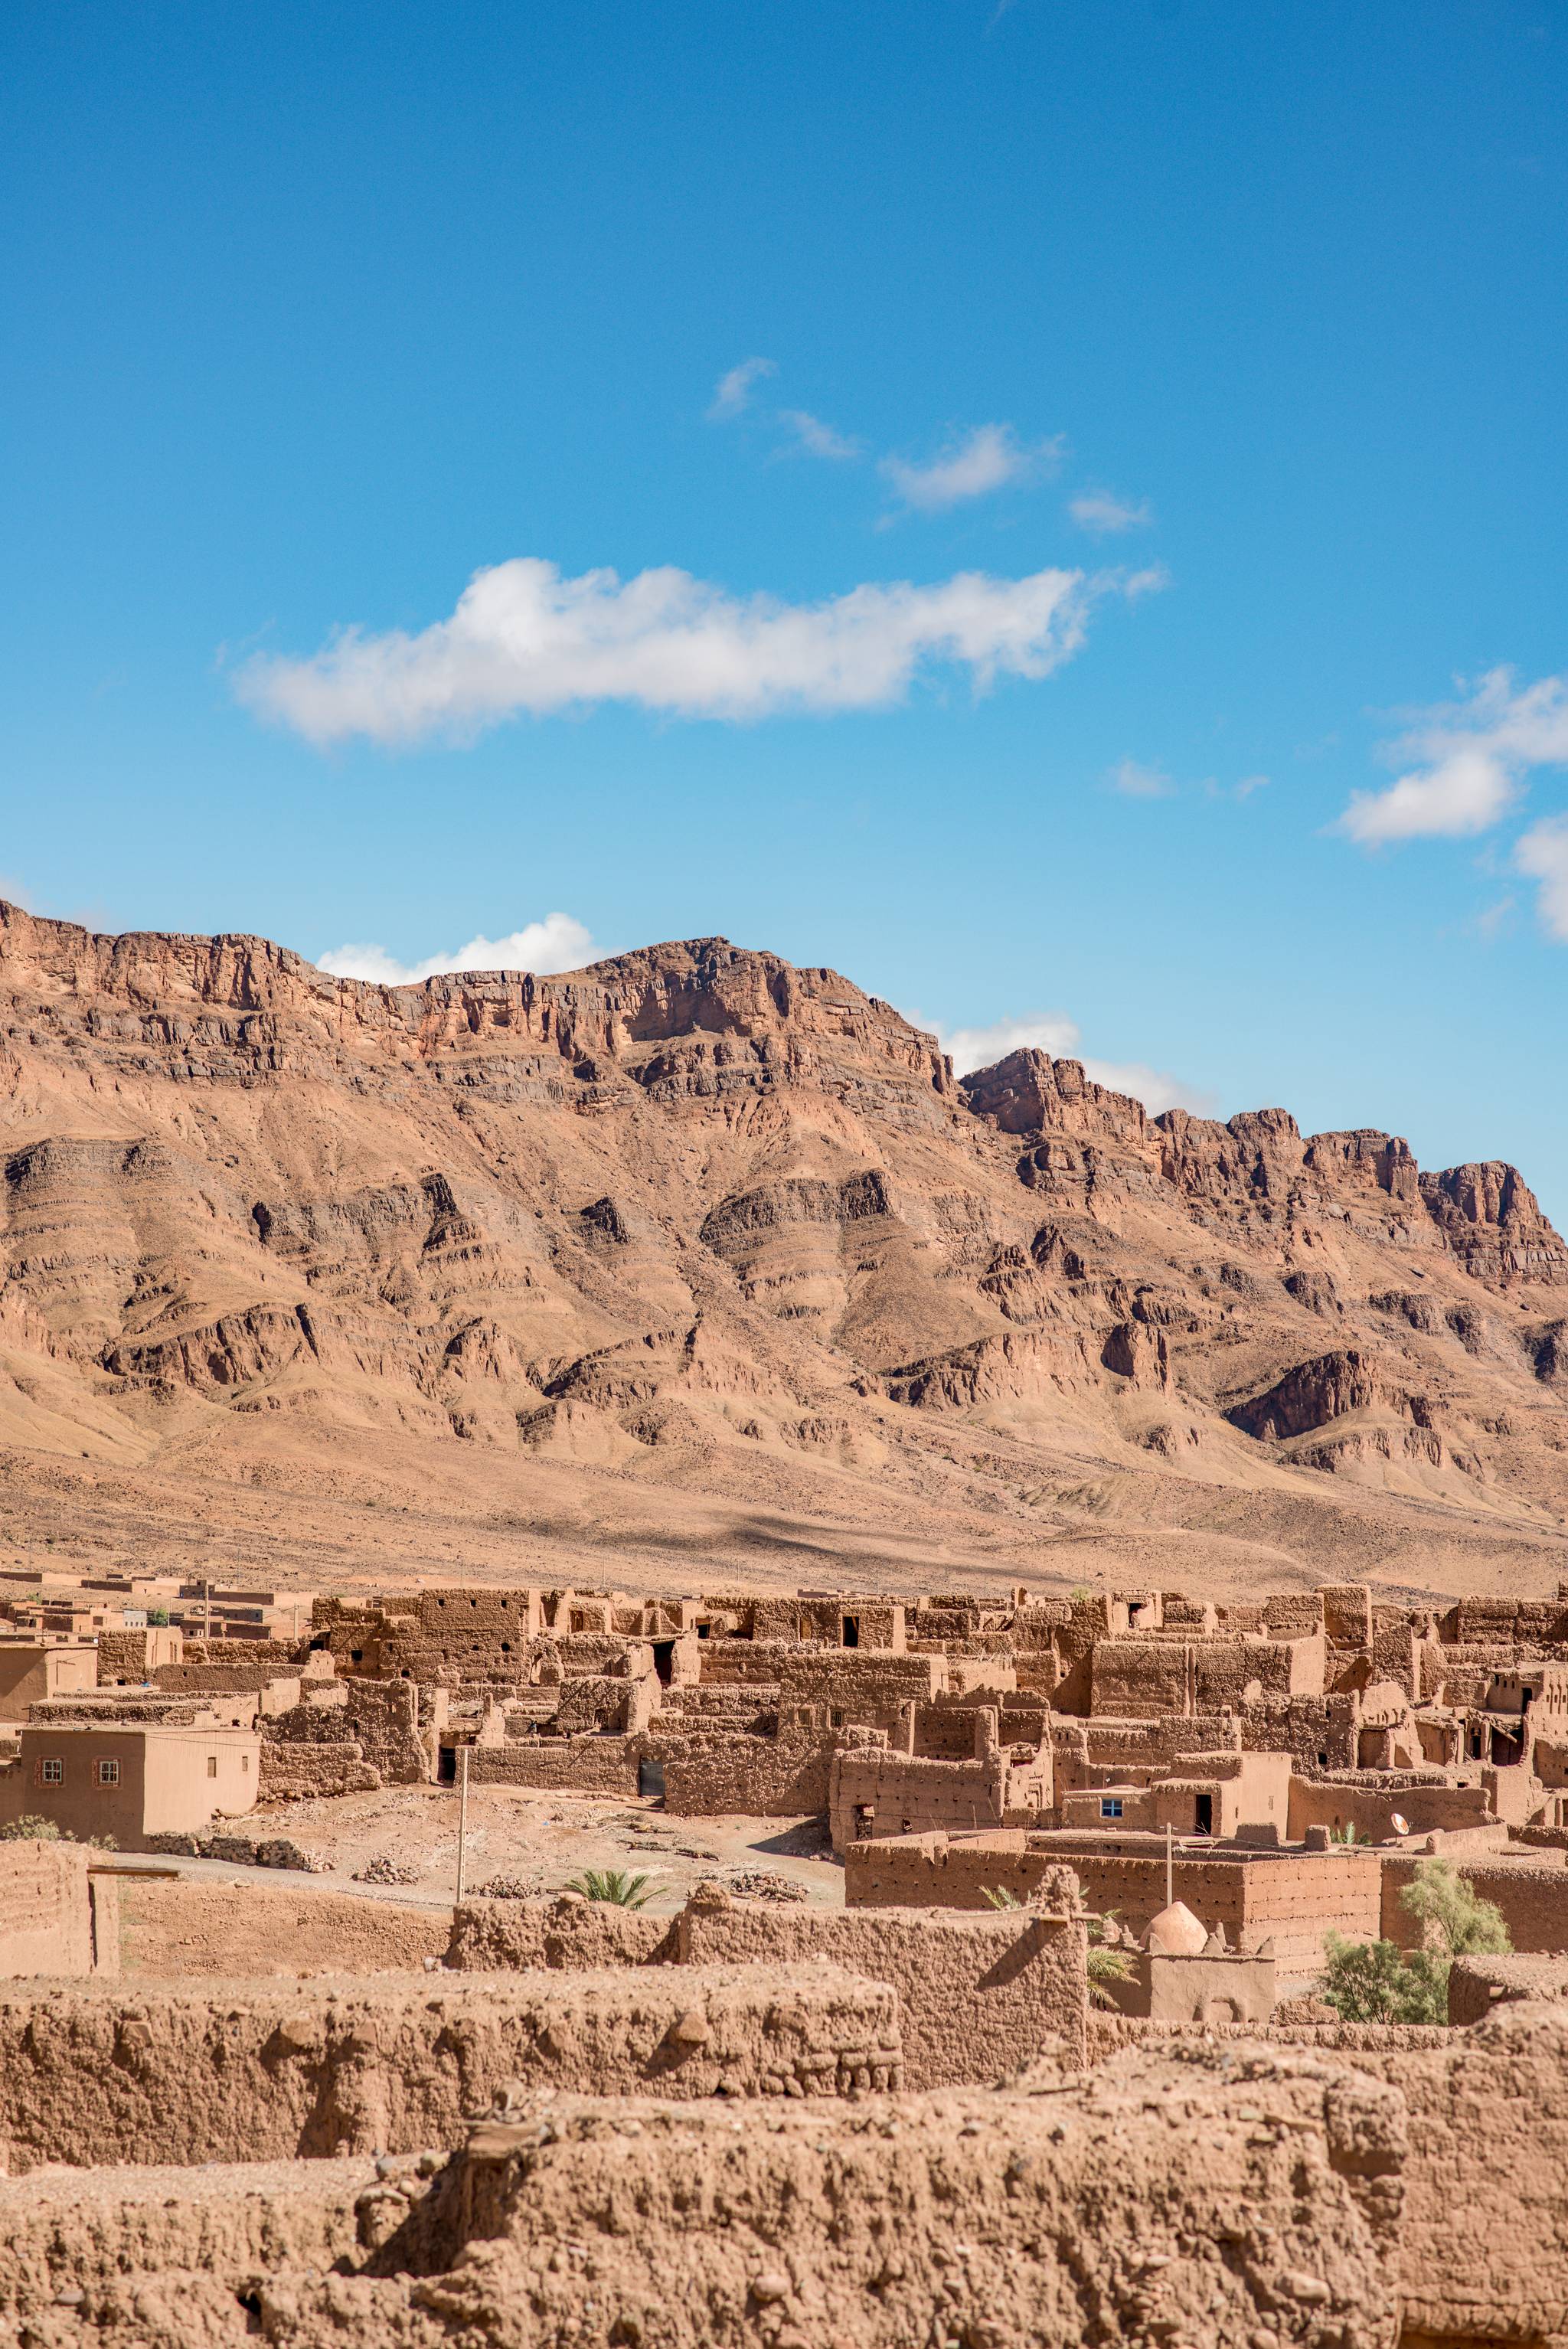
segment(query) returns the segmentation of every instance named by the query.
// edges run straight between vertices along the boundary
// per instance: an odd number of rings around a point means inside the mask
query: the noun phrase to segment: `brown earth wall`
[[[365,1762],[363,1749],[357,1743],[284,1743],[263,1736],[258,1756],[258,1803],[274,1803],[375,1790],[384,1783],[380,1772]]]
[[[1272,1938],[1281,1976],[1315,1971],[1322,1963],[1324,1933],[1332,1929],[1353,1938],[1376,1938],[1380,1914],[1378,1863],[1373,1856],[1347,1850],[1320,1854],[1262,1854],[1243,1859],[1195,1858],[1178,1852],[1173,1863],[1174,1894],[1209,1929],[1223,1924],[1231,1947],[1253,1951]],[[1165,1902],[1166,1878],[1164,1856],[1115,1856],[1072,1849],[1029,1851],[1019,1835],[1016,1849],[975,1847],[961,1842],[941,1847],[941,1837],[862,1843],[846,1847],[846,1902],[853,1908],[870,1904],[983,1909],[987,1889],[1007,1890],[1025,1901],[1050,1870],[1065,1864],[1078,1877],[1086,1904],[1096,1914],[1114,1910],[1121,1925],[1140,1936]]]
[[[508,2084],[613,2095],[830,2096],[902,2085],[897,1999],[888,1987],[820,1966],[711,1967],[576,1974],[312,1979],[286,1985],[242,1980],[201,1986],[53,1989],[45,1998],[0,1988],[0,2146],[11,2171],[62,2159],[97,2164],[149,2158],[191,2163],[414,2149],[457,2141],[466,2116],[487,2110]]]
[[[469,1760],[471,1785],[503,1785],[546,1790],[574,1790],[634,1796],[638,1783],[638,1759],[645,1743],[641,1737],[590,1735],[567,1741],[510,1740],[494,1746],[472,1746]]]
[[[274,1883],[187,1878],[119,1876],[120,1963],[124,1975],[156,1980],[184,1976],[293,1976],[324,1969],[356,1973],[421,1968],[425,1960],[443,1958],[451,1936],[451,1909],[444,1907],[425,1908],[354,1894],[300,1889]]]
[[[694,1733],[677,1739],[649,1733],[643,1741],[645,1753],[664,1762],[666,1813],[677,1816],[713,1816],[733,1813],[762,1817],[820,1815],[828,1811],[830,1767],[837,1733],[814,1730],[800,1733],[782,1733],[776,1737]]]

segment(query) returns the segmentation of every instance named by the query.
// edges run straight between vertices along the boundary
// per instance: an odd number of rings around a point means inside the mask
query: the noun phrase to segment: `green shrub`
[[[1421,1929],[1423,1947],[1408,1954],[1389,1940],[1357,1944],[1331,1931],[1325,1936],[1326,1961],[1321,1996],[1345,2021],[1358,2023],[1446,2023],[1448,2015],[1448,1980],[1453,1960],[1460,1955],[1506,1952],[1512,1945],[1498,1906],[1480,1896],[1450,1863],[1435,1857],[1422,1861],[1401,1896],[1401,1908]]]
[[[0,1825],[0,1840],[82,1841],[89,1847],[108,1850],[119,1849],[117,1840],[108,1835],[78,1839],[69,1829],[62,1828],[57,1821],[41,1815],[26,1815],[15,1820]]]
[[[645,1906],[655,1889],[652,1878],[645,1874],[630,1875],[624,1871],[588,1869],[581,1876],[571,1880],[565,1889],[592,1902],[603,1903],[627,1909],[640,1909]]]

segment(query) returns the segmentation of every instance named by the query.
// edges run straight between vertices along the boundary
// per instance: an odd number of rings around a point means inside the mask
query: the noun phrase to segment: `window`
[[[250,1757],[248,1754],[243,1754],[241,1758],[242,1774],[248,1775],[250,1768]]]
[[[97,1764],[97,1782],[100,1787],[117,1786],[120,1780],[120,1764],[119,1759],[100,1759]]]
[[[218,1775],[218,1758],[216,1754],[211,1754],[207,1757],[206,1775],[211,1778],[215,1778]]]
[[[1123,1798],[1113,1796],[1101,1797],[1100,1806],[1100,1816],[1105,1819],[1119,1819],[1123,1815]]]
[[[65,1764],[63,1757],[41,1757],[36,1764],[36,1784],[46,1785],[63,1785],[65,1779]]]

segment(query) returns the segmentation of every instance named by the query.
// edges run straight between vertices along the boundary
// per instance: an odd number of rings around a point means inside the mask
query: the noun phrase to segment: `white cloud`
[[[1123,759],[1110,771],[1107,780],[1111,789],[1123,796],[1140,799],[1164,798],[1174,795],[1176,787],[1168,774],[1161,768],[1146,765],[1130,759]]]
[[[839,433],[835,429],[806,411],[796,409],[781,409],[779,419],[791,430],[799,447],[811,455],[832,460],[855,460],[861,452],[860,443]]]
[[[1122,499],[1107,491],[1098,490],[1082,493],[1069,502],[1068,510],[1072,519],[1082,528],[1097,535],[1119,533],[1152,523],[1153,512],[1147,501],[1134,502]]]
[[[1115,1063],[1083,1055],[1079,1050],[1080,1030],[1069,1017],[1058,1012],[1039,1012],[998,1020],[985,1027],[949,1029],[910,1013],[911,1020],[935,1035],[942,1049],[951,1055],[955,1074],[961,1077],[990,1066],[1019,1049],[1037,1049],[1053,1057],[1078,1059],[1090,1081],[1140,1100],[1151,1115],[1177,1106],[1201,1112],[1211,1111],[1213,1102],[1171,1074],[1140,1063]]]
[[[753,356],[730,369],[718,380],[713,399],[707,412],[709,420],[721,421],[740,414],[748,405],[753,388],[758,381],[777,374],[777,363],[766,357]]]
[[[1061,436],[1032,446],[1020,443],[1010,425],[992,423],[980,426],[923,464],[892,456],[883,460],[881,469],[906,506],[923,512],[935,512],[1014,483],[1024,483],[1058,463],[1065,444]]]
[[[1051,568],[1016,580],[967,572],[932,585],[866,584],[815,605],[791,605],[766,595],[738,596],[671,566],[645,571],[624,582],[608,568],[568,579],[550,562],[520,557],[476,574],[449,617],[416,633],[343,631],[310,657],[255,657],[238,672],[234,689],[244,703],[321,746],[358,735],[389,745],[438,733],[466,736],[521,711],[537,715],[614,701],[690,718],[748,719],[774,713],[862,710],[898,701],[931,666],[957,665],[983,689],[999,674],[1041,679],[1079,649],[1093,601],[1113,592],[1130,599],[1162,583],[1158,573],[1098,574]]]
[[[596,957],[590,931],[573,916],[555,911],[498,940],[477,936],[455,952],[435,955],[415,964],[402,964],[377,944],[347,944],[317,957],[318,967],[331,975],[390,986],[413,986],[437,975],[474,970],[513,969],[549,975],[581,968]]]
[[[1536,908],[1542,925],[1552,936],[1568,943],[1568,814],[1542,819],[1524,833],[1515,845],[1513,861],[1519,871],[1540,882]]]
[[[1505,816],[1520,798],[1531,767],[1568,763],[1568,680],[1552,676],[1519,688],[1512,671],[1501,667],[1483,676],[1466,699],[1425,710],[1390,749],[1389,757],[1416,762],[1383,792],[1354,794],[1337,826],[1364,847],[1419,837],[1464,837],[1485,832]]]

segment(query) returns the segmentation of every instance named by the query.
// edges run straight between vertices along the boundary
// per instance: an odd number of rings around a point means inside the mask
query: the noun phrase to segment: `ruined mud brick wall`
[[[138,1629],[99,1631],[97,1641],[97,1676],[98,1686],[139,1684],[151,1678],[148,1659],[150,1634],[147,1630]]]
[[[242,1884],[173,1876],[119,1878],[120,1971],[126,1979],[224,1978],[235,1975],[293,1977],[304,1971],[334,1969],[358,1975],[421,1969],[426,1959],[443,1959],[451,1937],[451,1909],[438,1905],[427,1908],[323,1889],[308,1891],[264,1880]]]
[[[700,1684],[704,1687],[760,1686],[778,1691],[786,1661],[805,1651],[796,1643],[775,1640],[758,1642],[736,1639],[705,1642],[700,1647]]]
[[[1302,1841],[1309,1826],[1323,1826],[1335,1832],[1354,1827],[1358,1838],[1380,1844],[1391,1837],[1393,1814],[1399,1813],[1416,1834],[1470,1828],[1484,1825],[1491,1816],[1482,1786],[1455,1785],[1439,1776],[1391,1771],[1346,1773],[1330,1777],[1294,1774],[1290,1786],[1287,1833],[1290,1841]]]
[[[829,1823],[836,1849],[864,1836],[869,1813],[872,1830],[885,1836],[941,1829],[961,1830],[1008,1825],[1010,1771],[1006,1756],[999,1753],[962,1762],[929,1760],[879,1747],[853,1747],[834,1755],[830,1782]],[[1035,1817],[1048,1808],[1048,1773],[1037,1783],[1041,1797]]]
[[[0,2141],[13,2170],[58,2159],[106,2163],[153,2157],[192,2163],[416,2148],[456,2140],[467,2116],[488,2108],[509,2082],[625,2095],[655,2085],[666,2096],[831,2095],[902,2085],[897,1997],[887,1987],[818,1964],[453,1978],[395,1977],[158,1987],[58,1989],[45,1998],[0,1990]]]
[[[1352,1698],[1338,1694],[1326,1696],[1292,1696],[1238,1708],[1234,1722],[1243,1750],[1287,1753],[1298,1768],[1351,1769],[1357,1765],[1357,1713]]]
[[[836,1648],[845,1643],[845,1619],[856,1625],[858,1648],[902,1651],[906,1645],[904,1605],[874,1596],[835,1595],[830,1598],[759,1596],[744,1603],[744,1635],[755,1640],[813,1641]]]
[[[918,1758],[960,1762],[973,1757],[975,1712],[985,1708],[979,1695],[967,1694],[960,1696],[944,1696],[919,1707],[916,1713],[914,1754]],[[999,1736],[1005,1747],[1024,1746],[1036,1751],[1051,1737],[1052,1717],[1047,1706],[1016,1692],[1000,1692],[994,1702],[999,1715]]]
[[[822,1909],[779,1909],[699,1892],[677,1919],[677,1951],[683,1964],[827,1961],[857,1975],[894,1986],[900,1999],[906,2086],[916,2089],[1003,2078],[1040,2054],[1054,2051],[1074,2064],[1082,2060],[1087,1991],[1085,1926],[1078,1914],[969,1917],[933,1911],[879,1914]]]
[[[1568,2165],[1568,2011],[1556,2004],[1508,2003],[1472,2031],[1454,2034],[1444,2047],[1411,2053],[1382,2052],[1354,2060],[1404,2100],[1407,2140],[1398,2261],[1406,2342],[1522,2343],[1558,2333],[1568,2303],[1568,2247],[1563,2227],[1562,2180]]]
[[[1540,1853],[1522,1861],[1454,1860],[1457,1870],[1480,1896],[1494,1902],[1501,1912],[1515,1951],[1522,1952],[1568,1952],[1568,1868],[1563,1864],[1564,1855]],[[1420,1858],[1386,1856],[1382,1864],[1381,1933],[1405,1949],[1419,1945],[1419,1930],[1403,1909],[1399,1896],[1413,1879]]]
[[[469,1750],[469,1781],[471,1785],[502,1785],[548,1791],[583,1791],[631,1796],[637,1793],[639,1759],[646,1743],[642,1735],[591,1734],[567,1739],[508,1740],[494,1745],[473,1745]]]
[[[88,1874],[94,1855],[81,1846],[27,1839],[0,1841],[0,1977],[43,1975],[73,1977],[118,1972],[119,1961],[117,1888],[111,1877]]]
[[[1260,2335],[1322,2349],[1348,2341],[1386,2349],[1397,2333],[1395,2228],[1401,2156],[1399,2099],[1346,2066],[1262,2050],[1243,2079],[1232,2066],[1135,2053],[1055,2095],[997,2097],[954,2091],[891,2108],[771,2108],[738,2135],[719,2108],[564,2100],[524,2105],[514,2122],[484,2127],[407,2214],[358,2300],[368,2334],[411,2339],[393,2313],[414,2301],[458,2337],[494,2337],[496,2310],[527,2309],[530,2342],[550,2349],[581,2338],[585,2286],[610,2335],[670,2349],[738,2349],[758,2339],[886,2349],[951,2339],[1004,2349],[1096,2338],[1243,2349]],[[263,2327],[273,2291],[297,2349],[315,2349],[325,2324],[301,2331],[308,2298],[262,2283]]]
[[[1470,1597],[1459,1599],[1439,1615],[1436,1628],[1439,1639],[1446,1643],[1511,1644],[1550,1648],[1568,1641],[1568,1607],[1561,1595],[1553,1600],[1524,1600],[1503,1597]]]
[[[382,1682],[352,1677],[327,1686],[342,1692],[341,1701],[301,1703],[263,1722],[263,1738],[287,1744],[359,1745],[363,1762],[378,1772],[383,1784],[419,1784],[435,1776],[431,1737],[419,1724],[419,1691],[414,1682],[397,1679]]]
[[[1264,1699],[1324,1693],[1325,1645],[1321,1635],[1294,1639],[1215,1637],[1194,1641],[1165,1633],[1098,1640],[1092,1651],[1089,1680],[1091,1714],[1144,1720],[1168,1713],[1213,1713],[1241,1706],[1253,1687]]]
[[[61,2169],[0,2181],[0,2320],[55,2349],[64,2330],[82,2331],[84,2317],[120,2349],[189,2349],[234,2341],[256,2276],[283,2271],[320,2276],[365,2257],[357,2203],[377,2184],[374,2161],[363,2158],[289,2164]]]
[[[447,1964],[463,1971],[555,1970],[580,1971],[679,1962],[677,1919],[563,1898],[516,1901],[479,1899],[463,1904],[455,1910]]]
[[[713,1816],[734,1812],[760,1817],[825,1814],[828,1808],[830,1772],[840,1734],[812,1722],[801,1725],[781,1717],[776,1736],[693,1730],[677,1736],[649,1731],[642,1741],[646,1756],[664,1764],[665,1813],[674,1816]]]
[[[787,1651],[779,1661],[779,1705],[819,1708],[831,1724],[895,1728],[905,1705],[930,1702],[945,1682],[941,1660],[887,1651],[795,1650]]]
[[[185,1661],[153,1667],[152,1682],[155,1688],[170,1693],[208,1694],[251,1693],[272,1699],[270,1710],[280,1711],[299,1701],[300,1682],[299,1670],[271,1663],[232,1665]]]
[[[1026,1901],[1047,1877],[1065,1865],[1078,1876],[1089,1911],[1115,1910],[1122,1925],[1140,1936],[1166,1902],[1165,1852],[1150,1837],[1145,1852],[1110,1847],[1108,1838],[1052,1835],[1047,1849],[1020,1831],[1006,1831],[952,1842],[940,1834],[851,1844],[845,1848],[846,1903],[983,1910],[987,1889],[1001,1889]],[[1223,1925],[1232,1948],[1252,1951],[1272,1939],[1281,1976],[1316,1971],[1322,1964],[1324,1933],[1334,1929],[1355,1940],[1377,1937],[1381,1914],[1379,1866],[1376,1856],[1349,1849],[1320,1853],[1256,1851],[1231,1857],[1197,1857],[1178,1847],[1173,1861],[1174,1893],[1207,1928]]]
[[[559,1734],[579,1735],[605,1730],[622,1732],[628,1728],[627,1712],[640,1683],[624,1673],[614,1676],[580,1674],[562,1681],[556,1692],[558,1701],[551,1723]]]
[[[1534,1953],[1462,1956],[1455,1960],[1449,1973],[1449,2023],[1454,2027],[1467,2027],[1487,2020],[1496,2003],[1526,2001],[1539,2004],[1568,2002],[1568,1955]]]
[[[258,1802],[262,1805],[376,1790],[384,1784],[380,1771],[365,1762],[363,1747],[356,1742],[329,1743],[284,1742],[263,1736],[259,1755]]]

